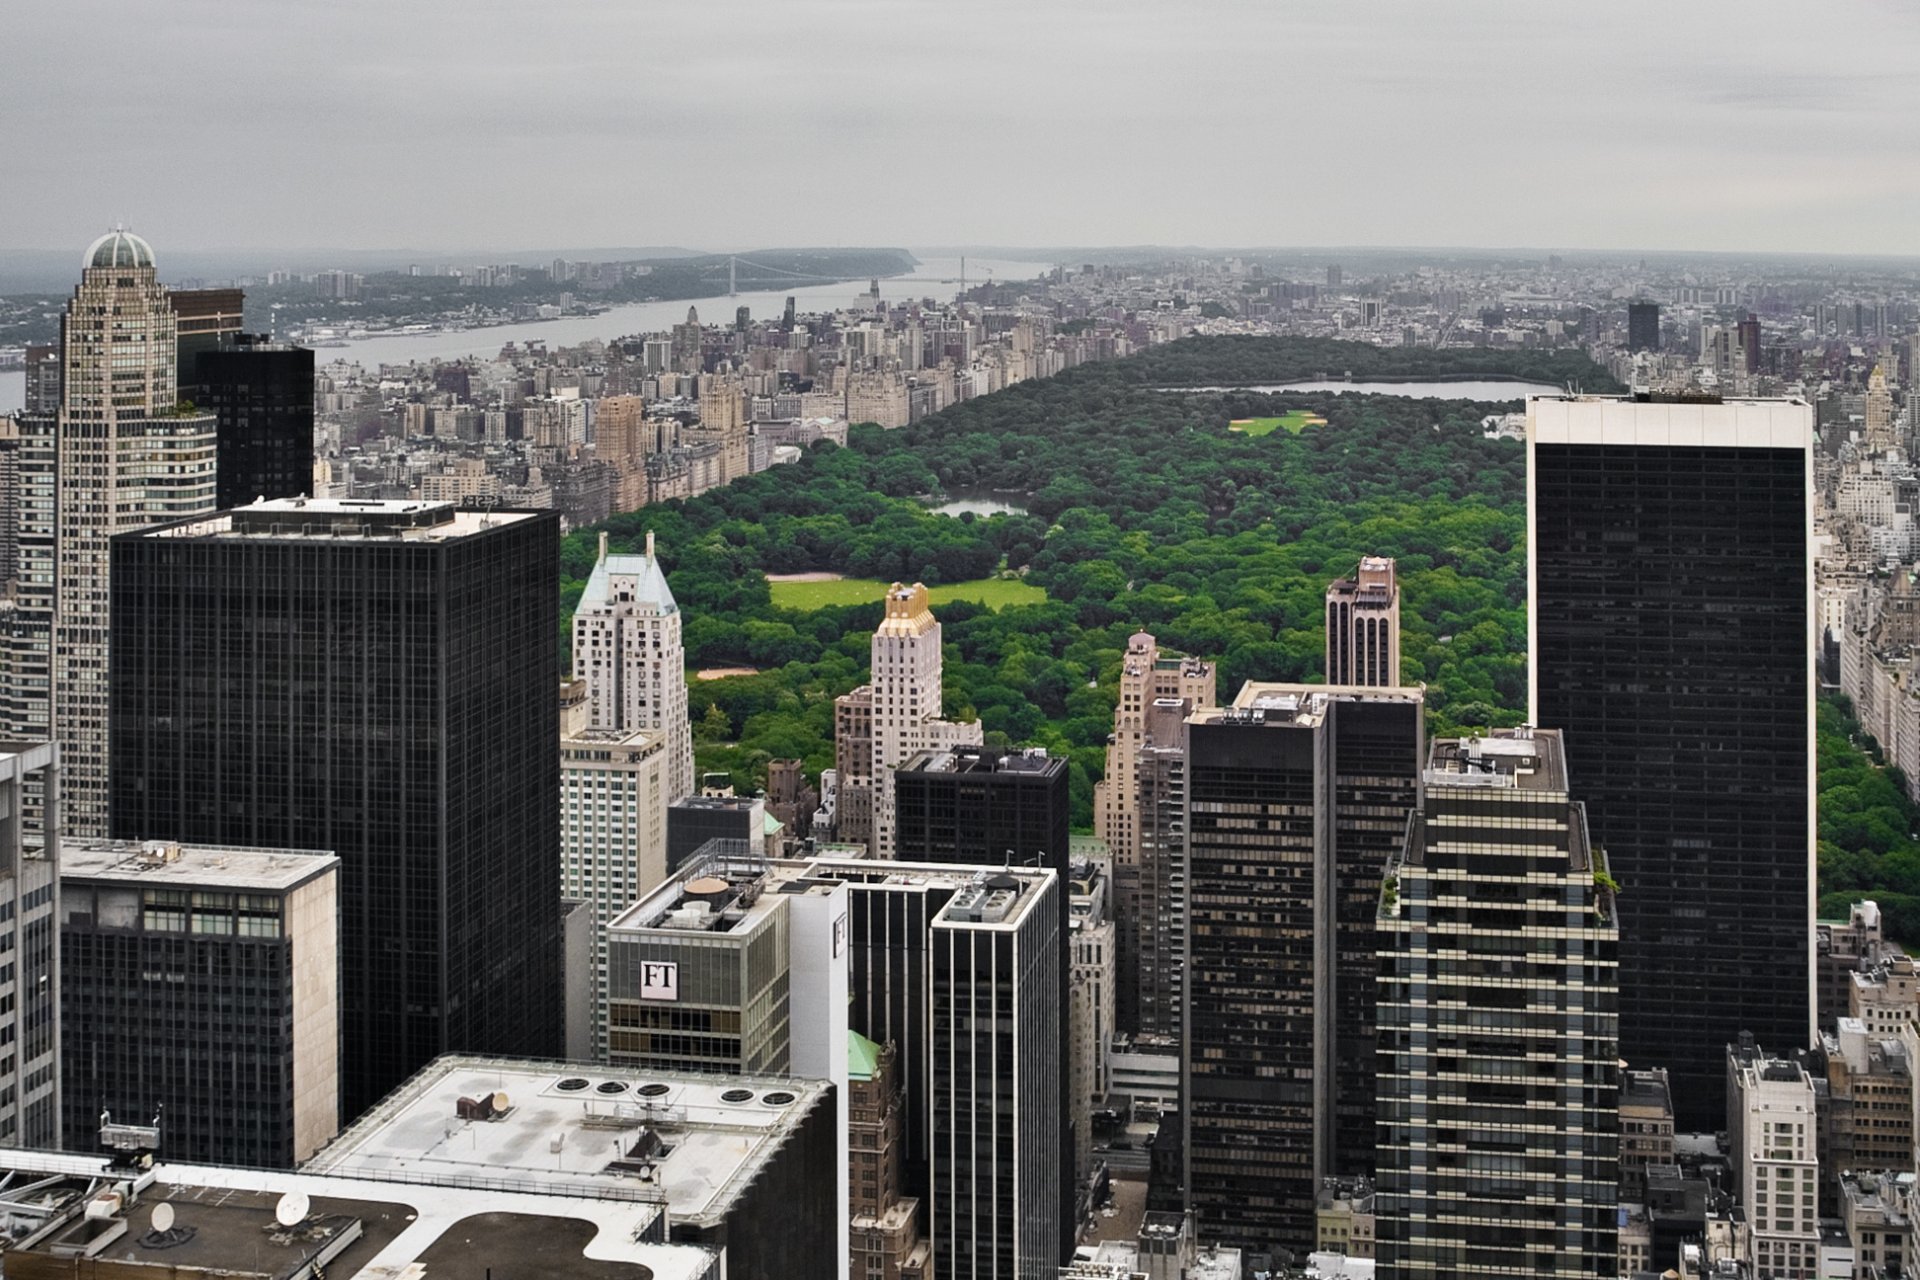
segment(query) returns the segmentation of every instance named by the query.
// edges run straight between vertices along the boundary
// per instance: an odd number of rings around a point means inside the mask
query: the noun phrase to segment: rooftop
[[[1536,730],[1525,726],[1512,729],[1496,729],[1485,735],[1456,739],[1438,739],[1433,743],[1425,778],[1428,787],[1494,787],[1566,794],[1569,786],[1559,730]]]
[[[284,892],[339,866],[339,858],[327,851],[188,845],[162,841],[107,840],[69,837],[61,843],[60,872],[62,879],[138,883],[162,887],[207,887]]]
[[[580,608],[585,611],[629,605],[645,608],[664,614],[677,611],[677,604],[657,557],[652,533],[647,533],[644,553],[609,553],[607,534],[600,535],[598,558],[580,600]]]
[[[817,1080],[741,1075],[715,1076],[448,1055],[429,1064],[314,1156],[303,1171],[335,1177],[390,1179],[664,1205],[675,1220],[716,1223],[805,1116],[828,1099],[831,1086]]]
[[[608,931],[629,934],[639,931],[722,933],[751,933],[777,909],[782,895],[812,891],[819,883],[805,878],[803,869],[789,862],[774,863],[753,851],[750,841],[717,839],[706,841],[667,880],[612,919]]]
[[[1049,756],[1044,748],[1027,748],[1001,752],[979,747],[966,746],[917,752],[899,767],[899,773],[990,774],[1049,777],[1064,773],[1068,763],[1065,758]]]
[[[1022,921],[1041,897],[1043,887],[1055,874],[1050,870],[1037,871],[1029,867],[1003,870],[976,869],[935,918],[935,923],[959,927],[1014,927]]]
[[[1422,687],[1375,687],[1371,686],[1280,684],[1246,681],[1230,706],[1198,709],[1189,718],[1190,723],[1212,724],[1237,723],[1314,727],[1323,722],[1331,704],[1337,701],[1363,701],[1380,703],[1417,704],[1425,701]]]
[[[228,511],[152,528],[131,536],[151,538],[344,539],[394,538],[409,541],[445,541],[474,535],[496,527],[534,519],[541,513],[509,510],[466,511],[447,501],[287,498],[264,500]]]
[[[0,1153],[0,1193],[14,1206],[11,1223],[28,1231],[10,1241],[8,1265],[22,1274],[74,1274],[76,1249],[127,1278],[144,1274],[164,1280],[176,1270],[282,1280],[323,1273],[331,1280],[396,1280],[421,1273],[475,1275],[484,1267],[531,1280],[702,1280],[713,1266],[713,1254],[701,1247],[641,1242],[661,1230],[659,1205],[446,1186],[222,1167],[161,1164],[140,1176],[113,1169],[104,1158],[8,1149]],[[290,1228],[280,1226],[275,1212],[294,1194],[305,1197],[306,1216]],[[153,1232],[155,1210],[167,1204],[174,1224],[166,1233]],[[120,1203],[99,1197],[118,1191]]]
[[[1668,447],[1744,447],[1806,449],[1812,443],[1813,409],[1802,399],[1725,398],[1677,403],[1627,396],[1559,395],[1530,398],[1527,402],[1528,434],[1531,444],[1650,445]]]

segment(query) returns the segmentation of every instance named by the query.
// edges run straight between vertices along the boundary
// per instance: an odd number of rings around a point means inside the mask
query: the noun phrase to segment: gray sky
[[[0,248],[79,247],[117,217],[165,247],[443,248],[671,244],[713,249],[810,244],[1456,245],[1920,253],[1920,7],[1911,0],[1243,0],[534,0],[24,0],[8,7],[0,111]]]

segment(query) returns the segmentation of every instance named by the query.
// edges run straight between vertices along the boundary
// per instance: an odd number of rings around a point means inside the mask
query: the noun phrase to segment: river
[[[1241,391],[1262,393],[1297,392],[1324,392],[1390,395],[1411,398],[1464,399],[1478,401],[1511,401],[1539,395],[1564,395],[1566,390],[1559,386],[1514,380],[1459,379],[1432,381],[1351,381],[1307,380],[1273,384],[1245,384],[1226,386],[1162,387],[1156,389],[1171,392],[1213,392]]]
[[[731,324],[737,307],[748,306],[756,321],[780,316],[788,296],[793,296],[799,313],[830,311],[855,305],[868,296],[866,279],[826,285],[616,306],[600,314],[512,324],[457,332],[366,338],[316,349],[316,361],[323,365],[341,358],[358,362],[371,369],[381,363],[454,359],[471,354],[491,358],[508,342],[544,341],[550,349],[591,340],[659,332],[684,322],[689,305],[698,308],[705,324]],[[931,296],[946,303],[959,293],[960,258],[923,259],[912,273],[879,279],[882,299],[902,301]],[[1050,263],[968,258],[966,266],[967,282],[1031,279],[1053,269]]]

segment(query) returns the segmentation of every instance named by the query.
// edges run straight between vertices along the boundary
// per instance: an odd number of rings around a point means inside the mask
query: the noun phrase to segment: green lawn
[[[1283,429],[1292,434],[1298,434],[1309,426],[1325,425],[1326,418],[1305,410],[1294,410],[1281,417],[1269,417],[1235,420],[1230,423],[1230,429],[1257,438],[1270,434],[1276,430]]]
[[[805,611],[825,607],[864,603],[881,599],[890,584],[876,580],[840,579],[814,582],[770,582],[772,604],[778,608]],[[935,606],[959,600],[980,602],[996,610],[1012,605],[1038,604],[1047,600],[1043,588],[1018,580],[994,578],[929,587],[930,600]]]

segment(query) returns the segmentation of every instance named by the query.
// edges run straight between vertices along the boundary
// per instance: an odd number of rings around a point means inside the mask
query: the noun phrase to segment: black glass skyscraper
[[[1620,884],[1620,1052],[1633,1067],[1670,1069],[1677,1120],[1684,1129],[1715,1129],[1724,1121],[1724,1046],[1750,1030],[1766,1045],[1806,1045],[1812,1035],[1812,632],[1810,540],[1810,409],[1798,400],[1660,403],[1649,398],[1554,397],[1529,404],[1533,721],[1563,731],[1570,770],[1585,797],[1593,839],[1605,848]]]
[[[314,420],[314,352],[309,349],[243,333],[197,355],[196,378],[203,405],[215,414],[217,423],[217,507],[224,510],[265,499],[300,497],[312,493]]]
[[[1660,306],[1656,301],[1636,301],[1628,304],[1628,347],[1630,352],[1657,351],[1661,349],[1660,324]]]
[[[110,713],[112,828],[115,836],[215,844],[330,848],[340,855],[343,1120],[355,1116],[433,1056],[450,1050],[553,1057],[562,1051],[558,744],[557,517],[551,512],[457,512],[450,504],[288,500],[161,526],[115,539]]]

